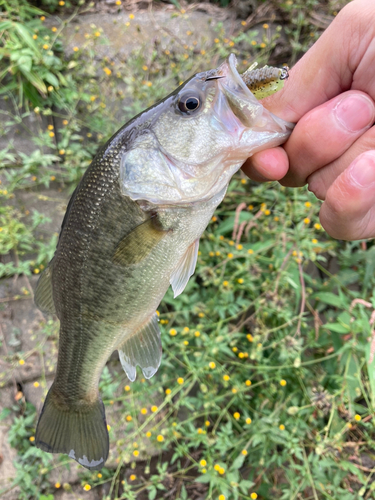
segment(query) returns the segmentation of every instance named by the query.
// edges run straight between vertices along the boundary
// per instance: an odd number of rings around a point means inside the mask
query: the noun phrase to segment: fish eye
[[[195,95],[190,94],[192,93],[188,93],[183,95],[182,95],[178,103],[178,107],[181,112],[185,114],[190,114],[195,111],[199,109],[201,105],[201,101],[199,96]]]

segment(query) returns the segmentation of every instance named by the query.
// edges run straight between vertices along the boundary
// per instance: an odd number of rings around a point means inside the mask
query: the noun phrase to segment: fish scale
[[[200,237],[225,194],[230,179],[248,157],[256,151],[280,144],[289,136],[292,126],[268,112],[254,97],[238,73],[233,55],[218,68],[195,75],[163,100],[134,118],[120,129],[98,152],[72,196],[63,222],[55,255],[40,279],[35,294],[35,302],[43,312],[57,315],[60,322],[59,346],[56,376],[45,401],[37,426],[35,444],[42,450],[53,453],[65,453],[88,469],[100,469],[107,459],[109,444],[104,407],[99,394],[98,386],[101,373],[112,352],[118,349],[120,361],[129,379],[134,381],[138,365],[146,378],[152,377],[160,366],[162,348],[156,310],[171,283],[175,296],[182,292],[195,268]]]

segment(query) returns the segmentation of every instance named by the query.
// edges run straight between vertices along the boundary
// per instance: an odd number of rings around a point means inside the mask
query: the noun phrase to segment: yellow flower
[[[240,278],[236,281],[240,284],[243,284],[244,282],[245,281],[241,278]]]
[[[307,202],[306,201],[304,205],[306,206],[304,207],[310,208],[311,207],[311,203],[308,201]]]
[[[153,412],[153,413],[157,411],[158,409],[158,407],[154,405],[152,406],[151,407],[151,412]]]
[[[230,41],[229,44],[230,47],[232,47],[236,44],[232,41]]]
[[[38,37],[35,33],[32,38],[33,38],[35,41]]]
[[[223,380],[225,381],[229,381],[230,380],[230,376],[226,374],[223,376]]]
[[[304,218],[303,221],[306,225],[310,223],[310,219],[308,218]]]
[[[231,390],[233,394],[236,394],[238,392],[236,388],[232,388],[232,390]]]
[[[55,488],[58,489],[61,487],[61,484],[58,482],[55,483]]]
[[[220,496],[219,494],[218,500],[226,500],[226,499],[225,495],[221,494]]]
[[[271,212],[270,213],[270,209],[269,211],[268,209],[264,211],[264,214],[267,216],[269,216]]]
[[[255,46],[256,44],[257,46],[257,42],[254,40],[252,40],[251,43],[251,45]]]
[[[223,283],[223,286],[226,287],[230,284],[229,283],[226,279]]]
[[[140,411],[142,412],[140,413],[144,415],[147,414],[148,411],[147,408],[142,408]]]
[[[134,450],[133,453],[134,456],[137,457],[139,456],[139,451],[138,450]]]
[[[37,382],[34,382],[33,386],[34,384],[34,387],[38,388],[40,384],[38,383],[40,382],[35,381]]]
[[[357,422],[361,421],[361,416],[358,414],[357,413],[354,417],[354,418]]]
[[[243,249],[243,245],[242,244],[238,244],[240,245],[236,245],[238,246],[236,247],[238,250],[242,250]]]
[[[203,312],[199,312],[198,315],[198,317],[202,318],[206,316],[205,315]]]
[[[42,22],[45,21],[45,16],[41,16],[40,19]]]
[[[117,6],[120,6],[122,2],[120,1],[122,0],[116,0],[116,2],[115,2]]]
[[[248,252],[248,254],[252,254],[255,252],[251,249],[249,249]]]
[[[281,424],[279,425],[279,429],[283,431],[284,429],[285,431],[285,425]]]
[[[33,436],[32,435],[29,439],[30,442],[34,442],[35,441],[35,437]]]
[[[285,386],[287,385],[287,381],[283,379],[281,380],[280,381],[280,385],[284,387]]]
[[[264,25],[263,23],[263,28],[266,29],[270,28],[269,27],[269,26],[266,22]]]
[[[186,339],[183,343],[185,346],[189,345],[189,343]]]
[[[201,335],[199,331],[195,331],[194,333],[195,337],[199,337]]]
[[[263,41],[260,45],[261,48],[265,48],[266,46],[266,45]]]
[[[244,26],[246,26],[246,21],[241,21],[241,25]]]
[[[157,441],[159,442],[163,442],[164,440],[164,438],[160,433],[157,437]]]
[[[239,420],[240,417],[240,413],[239,412],[235,412],[233,415],[233,417],[237,420]]]
[[[48,44],[44,44],[43,47],[44,50],[48,50],[49,49],[49,45]]]
[[[132,421],[132,416],[131,415],[127,415],[126,418],[126,419],[128,422]]]
[[[212,369],[214,369],[216,366],[215,361],[214,363],[213,361],[209,363],[209,367]]]
[[[217,38],[215,38],[214,41],[215,43],[219,43],[220,40]]]
[[[136,475],[135,474],[131,474],[129,478],[130,480],[131,481],[137,480],[136,479]],[[121,5],[121,2],[120,3]]]
[[[205,53],[207,52],[203,49],[201,49],[200,53],[203,55],[207,54]]]
[[[21,360],[20,358],[19,363],[21,366],[25,364],[25,362],[22,358]]]
[[[238,357],[242,359],[243,358],[245,357],[245,354],[242,352],[241,351],[238,355]]]
[[[130,19],[134,19],[135,15],[134,17],[134,14],[130,14],[129,17]]]
[[[56,27],[52,27],[51,30],[52,32],[56,32],[57,30],[57,28]]]
[[[54,132],[50,132],[49,135],[52,139],[55,135]]]
[[[145,72],[146,71],[148,70],[148,66],[147,65],[143,65],[142,68]]]
[[[200,462],[200,465],[203,467],[207,465],[207,464],[206,460],[202,459]]]
[[[190,331],[189,327],[184,327],[183,330],[184,333],[188,333]]]
[[[100,473],[98,473],[97,476],[99,479],[102,478],[102,474]]]
[[[37,179],[37,177],[36,176],[32,176],[31,180],[32,178],[32,181],[36,181]]]
[[[177,383],[180,385],[182,385],[184,383],[184,379],[181,377],[180,377],[177,379]]]
[[[252,382],[250,380],[246,380],[245,383],[246,386],[251,386]]]
[[[218,469],[219,474],[223,475],[225,473],[225,469],[222,467],[220,467],[219,471]]]
[[[202,434],[205,432],[200,428],[197,429],[198,434]]]
[[[112,72],[108,67],[106,67],[102,70],[108,75],[106,76],[110,76]]]
[[[74,48],[73,46],[73,51],[76,52],[80,49],[76,46]]]
[[[252,500],[256,500],[258,497],[257,493],[253,492],[252,492],[250,496],[250,497]]]
[[[246,424],[250,425],[252,422],[251,418],[247,417],[249,418],[245,418],[247,419],[245,420]]]
[[[89,484],[85,484],[83,488],[85,491],[89,491],[91,490],[91,486]]]
[[[52,181],[56,180],[56,178],[53,174],[51,177],[50,175],[50,180]]]
[[[149,430],[146,434],[146,437],[149,438],[150,438],[152,434]]]
[[[172,336],[176,336],[177,335],[177,331],[173,328],[169,330],[169,334]]]
[[[319,243],[318,242],[318,241],[315,237],[313,240],[312,238],[312,243],[315,244]]]
[[[275,216],[274,219],[275,222],[278,222],[279,221],[279,217],[277,216]]]
[[[247,334],[247,338],[249,342],[253,342],[253,340],[254,340],[252,335],[251,334]]]
[[[319,230],[323,227],[318,223],[315,223],[314,226],[315,229]]]
[[[228,256],[229,259],[232,259],[233,257],[233,253],[229,253]]]
[[[211,425],[210,421],[206,420],[205,422],[205,426],[208,427]]]
[[[248,454],[247,450],[243,449],[241,452],[242,455],[246,456]]]
[[[237,352],[238,350],[238,348],[237,347],[233,347],[232,350],[233,352]]]
[[[64,6],[65,5],[65,1],[61,0],[59,2],[60,7],[61,6]]]
[[[171,389],[167,388],[165,391],[166,395],[172,394],[170,393],[172,392]]]

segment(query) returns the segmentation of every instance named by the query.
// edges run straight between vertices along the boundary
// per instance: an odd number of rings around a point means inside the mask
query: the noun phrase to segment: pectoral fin
[[[52,292],[52,277],[53,265],[48,266],[41,275],[38,281],[34,297],[35,304],[43,313],[48,314],[56,314],[55,306],[54,304]]]
[[[117,246],[112,260],[117,264],[125,266],[136,264],[143,260],[162,239],[168,234],[168,230],[164,230],[158,226],[157,219],[156,217],[152,217],[138,226],[121,240]]]
[[[157,315],[153,315],[142,327],[142,328],[124,342],[118,349],[120,361],[123,368],[129,379],[133,382],[136,378],[136,366],[139,365],[143,371],[143,375],[148,379],[152,377],[157,371],[161,361],[162,349],[159,329]]]
[[[188,282],[190,277],[194,274],[195,268],[196,267],[199,244],[199,239],[197,239],[188,249],[175,270],[170,279],[171,286],[174,292],[174,297],[176,297],[182,293]]]

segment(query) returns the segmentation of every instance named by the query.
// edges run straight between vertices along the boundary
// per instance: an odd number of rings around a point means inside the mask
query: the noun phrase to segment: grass
[[[8,436],[10,444],[17,452],[15,484],[20,499],[51,500],[61,488],[81,499],[92,488],[104,499],[274,499],[329,499],[352,500],[374,498],[374,428],[375,380],[372,360],[375,256],[373,242],[343,242],[330,239],[318,223],[319,202],[305,189],[287,189],[273,183],[258,186],[239,174],[232,181],[227,195],[202,237],[196,273],[183,294],[175,300],[169,290],[158,311],[162,330],[163,358],[160,370],[149,382],[140,377],[130,385],[115,358],[108,362],[99,386],[107,411],[112,449],[108,467],[97,473],[79,469],[80,485],[64,482],[64,471],[72,464],[66,456],[51,457],[33,445],[37,414],[19,388],[12,406],[1,410],[0,417],[11,424]],[[2,150],[0,227],[1,279],[17,278],[21,281],[41,272],[52,256],[57,235],[42,236],[49,217],[17,202],[21,193],[34,193],[49,186],[72,191],[99,146],[129,118],[156,101],[190,75],[235,52],[244,68],[254,59],[274,62],[285,41],[280,35],[285,28],[290,61],[297,59],[319,35],[312,23],[311,11],[322,5],[318,2],[275,2],[276,13],[284,19],[284,25],[271,32],[269,22],[253,30],[242,23],[230,38],[221,23],[215,23],[216,40],[199,46],[192,31],[186,48],[174,43],[168,50],[156,45],[150,53],[139,48],[124,62],[104,59],[96,63],[95,52],[105,39],[100,26],[88,27],[83,45],[75,47],[70,58],[64,58],[63,24],[47,25],[44,14],[24,1],[3,3],[9,14],[0,25],[2,96],[11,105],[1,112],[3,134],[16,125],[27,128],[30,116],[35,121],[29,135],[36,148],[29,156],[10,146]],[[0,374],[3,388],[11,383],[13,373],[32,361],[35,352],[42,361],[40,374],[32,382],[46,391],[49,369],[56,363],[48,348],[52,344],[55,354],[58,325],[52,319],[40,321],[40,330],[33,332],[35,345],[31,351],[14,349],[6,336],[2,337],[5,370]],[[13,300],[30,300],[31,294],[27,279],[24,289]],[[130,29],[138,14],[129,13],[123,29]],[[114,116],[113,109],[121,109],[122,123]],[[49,2],[50,9],[63,9],[57,2]],[[66,5],[71,20],[78,12]],[[11,489],[13,485],[0,485],[1,492]],[[189,15],[176,9],[172,16]]]

